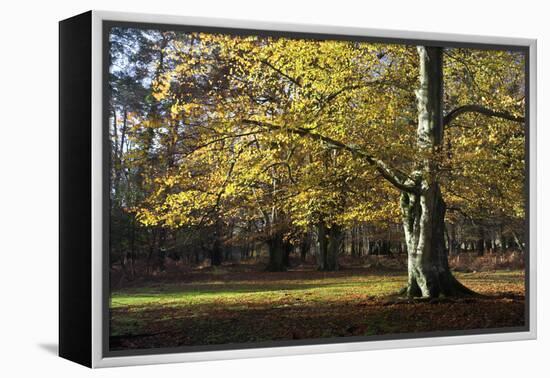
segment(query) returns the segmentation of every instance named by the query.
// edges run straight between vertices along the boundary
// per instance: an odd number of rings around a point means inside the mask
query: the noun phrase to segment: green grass
[[[452,329],[499,327],[523,324],[524,274],[520,271],[505,271],[455,274],[466,286],[491,297],[474,303],[415,304],[386,305],[387,297],[406,285],[406,274],[376,274],[365,272],[346,271],[334,273],[305,272],[265,273],[250,275],[229,272],[222,277],[206,274],[189,283],[153,283],[146,286],[131,287],[114,291],[111,298],[111,345],[113,349],[164,347],[183,345],[199,345],[343,336],[370,335]]]
[[[267,302],[284,301],[286,297],[300,298],[306,302],[329,301],[336,301],[353,298],[357,296],[383,296],[396,291],[405,285],[407,277],[379,275],[375,276],[357,276],[319,279],[283,280],[260,282],[235,281],[230,283],[214,282],[195,284],[167,284],[163,286],[136,288],[112,292],[111,307],[116,308],[128,306],[138,306],[175,305],[179,306],[208,304],[224,302],[230,305],[235,302],[255,302],[260,303]]]
[[[242,281],[236,280],[228,283],[219,281],[182,284],[176,284],[172,283],[147,287],[130,288],[114,291],[111,297],[111,308],[131,307],[138,306],[173,305],[182,306],[226,302],[270,302],[282,300],[289,296],[301,298],[305,301],[339,301],[362,296],[376,297],[389,295],[403,287],[406,283],[406,277],[402,275],[380,275],[356,276],[352,276],[289,280],[261,281]],[[488,273],[455,273],[458,279],[475,286],[508,284],[515,285],[523,278],[523,271],[499,271]]]

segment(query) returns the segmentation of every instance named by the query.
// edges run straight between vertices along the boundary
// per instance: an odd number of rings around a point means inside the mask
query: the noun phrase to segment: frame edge
[[[269,357],[404,348],[527,340],[533,340],[537,338],[536,322],[537,318],[536,264],[537,246],[537,227],[539,223],[537,217],[537,180],[536,97],[537,39],[423,32],[419,31],[388,30],[307,24],[278,23],[232,19],[212,18],[102,11],[92,11],[92,207],[92,359],[92,367],[96,368],[156,364]],[[529,168],[529,296],[529,331],[520,332],[422,338],[412,339],[373,341],[346,343],[211,351],[205,352],[188,352],[117,357],[103,357],[102,295],[103,291],[102,274],[103,257],[102,252],[102,143],[102,21],[121,21],[163,24],[181,24],[244,29],[348,35],[366,35],[382,38],[406,38],[433,41],[443,41],[466,43],[515,45],[528,48],[529,60]]]

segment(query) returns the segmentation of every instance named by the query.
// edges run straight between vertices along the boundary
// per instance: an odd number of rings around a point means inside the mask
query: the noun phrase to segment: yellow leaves
[[[143,130],[152,129],[157,129],[162,126],[162,121],[158,118],[150,118],[142,121],[132,126],[134,127],[134,128]]]
[[[445,198],[449,207],[458,207],[472,215],[488,212],[514,218],[518,216],[524,207],[523,192],[525,176],[525,164],[523,160],[524,146],[523,126],[514,122],[470,115],[466,115],[455,124],[448,131],[447,137],[453,153],[452,170],[449,179],[445,180],[446,193]]]
[[[170,82],[171,78],[169,74],[162,74],[157,79],[153,81],[152,86],[153,91],[152,94],[154,98],[158,101],[160,101],[164,99],[168,96],[170,88]]]
[[[296,227],[305,227],[322,219],[343,225],[359,222],[399,222],[399,192],[380,177],[367,162],[330,144],[298,135],[289,130],[305,129],[357,148],[406,172],[413,170],[417,162],[427,159],[435,160],[442,169],[438,176],[444,187],[449,206],[457,204],[470,210],[487,204],[509,215],[520,215],[524,165],[522,128],[511,122],[464,113],[446,130],[444,147],[437,151],[418,152],[415,122],[417,114],[414,92],[418,79],[417,58],[414,47],[340,41],[330,41],[193,33],[187,42],[175,42],[165,71],[151,83],[153,98],[164,106],[156,117],[140,121],[132,138],[140,138],[156,148],[159,155],[174,150],[180,153],[174,162],[179,165],[179,172],[146,172],[159,179],[148,184],[150,196],[144,202],[138,217],[143,224],[162,224],[172,227],[197,224],[203,215],[213,212],[254,220],[275,207],[288,215]],[[513,53],[452,48],[445,57],[445,110],[449,111],[457,106],[479,103],[521,116],[524,105],[522,89],[521,57]],[[277,129],[247,124],[243,120],[281,126]],[[150,157],[143,153],[132,157],[137,161]],[[169,134],[177,125],[179,134]],[[171,140],[170,149],[162,143]]]
[[[140,208],[137,212],[136,217],[137,221],[143,225],[144,226],[155,226],[158,224],[158,220],[156,216],[153,213],[153,212],[145,208]]]
[[[223,195],[227,197],[230,197],[236,194],[238,194],[237,193],[239,189],[238,185],[235,183],[230,183],[225,186],[225,190],[223,191]]]
[[[184,119],[188,118],[196,112],[201,112],[202,104],[195,103],[191,102],[182,103],[178,101],[171,105],[170,110],[171,115],[173,119],[180,118],[184,118]]]

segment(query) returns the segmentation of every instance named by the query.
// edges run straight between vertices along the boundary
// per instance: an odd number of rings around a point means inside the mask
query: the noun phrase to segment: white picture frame
[[[300,24],[271,23],[242,20],[220,19],[104,11],[91,11],[91,155],[91,266],[91,353],[89,366],[96,368],[151,364],[218,360],[275,356],[417,347],[536,339],[537,335],[537,269],[537,153],[536,149],[537,127],[536,123],[537,73],[537,40],[531,39],[513,38],[391,30]],[[334,35],[365,36],[379,38],[453,42],[473,44],[492,44],[528,47],[529,77],[528,87],[529,93],[528,124],[529,156],[528,167],[529,189],[528,213],[529,217],[528,270],[528,331],[514,332],[460,335],[352,342],[277,347],[237,349],[194,352],[175,352],[140,355],[108,356],[105,352],[104,296],[106,291],[104,275],[104,224],[105,218],[103,202],[104,196],[104,125],[104,64],[104,26],[104,21],[198,26],[306,33],[318,33]]]

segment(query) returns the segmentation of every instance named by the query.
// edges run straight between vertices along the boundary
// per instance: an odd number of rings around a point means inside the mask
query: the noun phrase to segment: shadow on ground
[[[57,356],[59,352],[59,348],[57,343],[39,343],[38,346],[41,349],[49,353]]]

